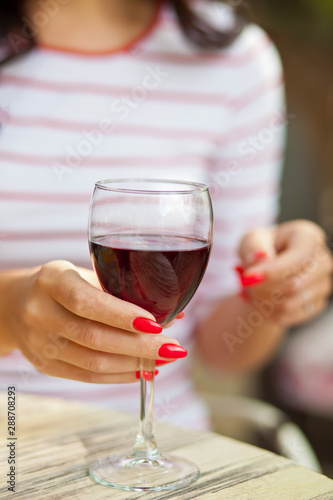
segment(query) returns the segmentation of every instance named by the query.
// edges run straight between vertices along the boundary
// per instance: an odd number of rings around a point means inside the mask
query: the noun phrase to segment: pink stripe
[[[285,123],[287,119],[286,115],[284,111],[276,111],[275,113],[271,113],[265,117],[261,117],[257,120],[252,120],[251,122],[234,128],[225,134],[222,135],[218,142],[219,146],[225,146],[231,143],[242,140],[246,139],[250,136],[258,135],[262,130],[267,128],[271,129],[275,126],[281,126]],[[275,121],[278,120],[278,123]]]
[[[273,150],[271,149],[272,143],[267,145],[261,145],[264,149],[260,151],[256,151],[254,146],[248,146],[252,148],[251,152],[244,155],[240,154],[234,157],[225,157],[220,158],[215,162],[213,164],[215,173],[217,170],[223,172],[228,170],[228,166],[231,167],[245,169],[252,167],[254,168],[262,166],[266,166],[272,163],[280,162],[284,159],[285,155],[285,151],[283,147]],[[216,173],[217,178],[219,173]]]
[[[41,259],[37,260],[31,259],[24,260],[26,261],[15,260],[8,262],[0,262],[0,270],[19,269],[23,269],[29,267],[34,267],[42,265],[48,262],[51,259]],[[76,259],[72,259],[71,262],[75,265],[79,267],[84,267],[82,268],[93,270],[92,262],[87,258],[86,260],[82,261]]]
[[[67,193],[53,193],[31,192],[10,192],[0,191],[0,201],[6,200],[7,201],[22,201],[26,202],[47,203],[80,203],[89,204],[90,200],[90,194]]]
[[[185,155],[165,157],[136,157],[138,156],[130,157],[79,157],[78,165],[67,165],[71,168],[88,167],[99,167],[104,168],[127,166],[135,167],[136,166],[140,167],[145,166],[150,167],[171,166],[187,166],[198,165],[211,160],[208,156],[192,154],[194,155]],[[0,161],[18,163],[27,165],[47,167],[53,166],[53,164],[58,163],[62,166],[67,167],[66,161],[65,157],[48,156],[33,154],[24,154],[8,151],[2,151]]]
[[[271,114],[254,122],[232,129],[218,138],[216,133],[205,130],[179,129],[154,126],[125,124],[117,123],[112,131],[103,133],[106,135],[136,135],[154,137],[169,138],[182,140],[185,138],[210,141],[220,146],[225,146],[231,143],[245,139],[258,133],[267,128],[271,129],[273,125],[283,126],[283,123],[286,118],[285,113],[281,111],[280,113]],[[20,116],[8,115],[7,126],[46,128],[65,130],[70,130],[76,132],[99,130],[101,125],[97,123],[79,121],[63,120],[55,118],[41,117]],[[275,121],[278,120],[278,125]]]
[[[280,88],[282,89],[284,83],[283,76],[279,76],[278,78],[254,87],[252,90],[247,93],[237,97],[230,101],[230,105],[235,107],[239,110],[245,108],[250,105],[255,103],[257,101],[262,98],[268,93],[272,91]]]
[[[75,82],[56,82],[39,79],[39,80],[26,77],[21,77],[13,75],[7,75],[1,74],[0,81],[1,84],[14,85],[20,87],[31,88],[39,90],[78,94],[83,93],[96,95],[119,96],[132,91],[132,87],[121,86],[103,85],[91,83]],[[156,89],[147,93],[147,98],[157,101],[176,102],[195,104],[214,105],[225,103],[229,97],[224,97],[219,94],[210,94],[190,92],[172,91],[164,91]]]
[[[232,200],[237,201],[241,199],[248,198],[253,198],[255,201],[259,197],[265,195],[274,195],[279,193],[280,189],[279,185],[276,183],[269,183],[265,182],[264,184],[260,184],[248,186],[238,186],[236,187],[228,186],[225,188],[222,187],[214,192],[213,193],[213,199],[219,198],[221,200]]]
[[[67,231],[26,231],[6,232],[0,234],[0,241],[28,241],[41,240],[39,241],[48,240],[88,240],[87,231],[81,231],[69,230]]]
[[[271,41],[268,37],[265,37],[262,43],[241,53],[235,53],[225,51],[220,53],[193,53],[193,52],[185,54],[154,51],[144,49],[140,52],[139,50],[133,54],[127,54],[136,59],[159,63],[165,63],[179,65],[194,64],[196,65],[201,64],[205,65],[214,64],[219,64],[224,67],[233,67],[244,66],[248,64],[252,64],[257,56],[261,55],[267,48],[271,48],[273,45]],[[170,23],[167,27],[172,29],[175,28],[175,32],[180,31],[176,23]]]
[[[267,226],[273,222],[273,215],[271,215],[266,212],[265,214],[254,214],[249,217],[243,217],[243,216],[231,221],[231,220],[221,218],[217,216],[214,221],[214,230],[222,232],[231,232],[229,233],[239,232],[239,227],[252,227]]]
[[[220,246],[216,243],[213,244],[212,253],[212,257],[216,258],[225,259],[234,259],[237,255],[237,250],[234,248],[229,248],[222,246]]]
[[[155,89],[147,93],[146,99],[157,101],[170,102],[195,105],[237,107],[238,109],[251,103],[256,99],[261,98],[264,92],[270,91],[278,85],[281,85],[281,76],[278,81],[269,82],[259,85],[255,85],[253,89],[231,100],[229,95],[223,95],[219,93],[214,93],[171,91]],[[92,83],[72,82],[57,82],[46,80],[2,74],[0,77],[0,83],[39,90],[64,93],[73,93],[77,94],[82,93],[97,95],[103,95],[119,97],[125,93],[130,93],[134,88],[123,86],[101,85]]]
[[[217,139],[216,133],[203,130],[182,130],[174,127],[170,128],[154,126],[139,125],[135,125],[116,123],[112,131],[103,133],[103,135],[128,135],[156,137],[177,139],[182,140],[187,138],[192,139],[209,141],[215,143]],[[52,129],[78,131],[87,130],[88,133],[95,130],[100,130],[100,123],[73,121],[67,120],[53,119],[45,117],[35,117],[13,116],[12,114],[8,120],[7,125],[19,127],[38,128],[48,128]]]

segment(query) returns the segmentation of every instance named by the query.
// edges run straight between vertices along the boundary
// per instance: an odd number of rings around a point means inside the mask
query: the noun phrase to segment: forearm
[[[0,356],[5,355],[9,353],[18,347],[15,336],[12,334],[18,321],[18,311],[20,307],[20,299],[24,290],[36,269],[16,269],[0,272],[0,352]]]
[[[222,300],[196,332],[200,352],[206,362],[211,366],[225,372],[244,372],[259,369],[273,356],[284,337],[286,330],[269,320],[269,311],[261,312],[251,304],[244,302],[239,296],[230,296]]]

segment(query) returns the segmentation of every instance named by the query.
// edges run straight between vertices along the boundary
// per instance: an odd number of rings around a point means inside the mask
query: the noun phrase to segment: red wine
[[[91,257],[102,288],[107,292],[119,298],[137,305],[152,313],[159,323],[166,324],[173,320],[183,309],[191,299],[200,283],[208,262],[211,247],[208,242],[200,239],[171,236],[139,235],[125,234],[121,235],[110,235],[94,238],[90,243]]]

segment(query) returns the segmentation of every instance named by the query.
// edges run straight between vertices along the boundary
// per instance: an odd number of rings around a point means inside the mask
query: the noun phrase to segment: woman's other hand
[[[265,313],[266,317],[284,327],[288,327],[306,322],[319,314],[326,308],[332,289],[332,278],[333,262],[331,253],[326,244],[326,237],[324,231],[317,225],[309,221],[301,220],[295,220],[270,228],[257,229],[244,236],[240,245],[239,254],[242,264],[237,268],[243,288],[242,297],[246,300],[254,302],[257,308]]]

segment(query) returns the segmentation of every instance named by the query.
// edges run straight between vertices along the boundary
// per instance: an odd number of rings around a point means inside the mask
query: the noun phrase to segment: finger
[[[118,329],[101,323],[83,318],[74,314],[55,302],[51,302],[47,308],[47,316],[53,320],[49,322],[49,333],[45,333],[45,317],[39,317],[35,322],[35,327],[32,334],[30,334],[30,344],[37,350],[45,349],[45,344],[55,344],[54,336],[68,340],[87,348],[92,351],[96,351],[114,354],[121,354],[135,358],[162,359],[158,354],[160,347],[165,344],[172,344],[179,347],[178,341],[162,334],[156,335]]]
[[[108,374],[113,373],[120,373],[135,372],[140,369],[140,361],[138,357],[134,357],[118,354],[107,353],[100,351],[92,350],[71,341],[65,342],[65,339],[56,338],[52,344],[57,348],[54,350],[49,349],[49,359],[56,359],[70,364],[83,369],[87,371],[91,371],[95,373],[104,373]]]
[[[133,325],[134,320],[138,318],[146,318],[155,321],[154,316],[147,311],[133,304],[124,301],[102,291],[97,289],[82,278],[74,266],[65,261],[54,261],[47,266],[40,274],[40,279],[48,291],[51,297],[64,307],[76,315],[115,327],[134,332],[138,331]],[[154,330],[160,331],[157,324]],[[55,275],[57,275],[57,280],[55,283]]]
[[[180,345],[176,340],[161,334],[157,335],[140,333],[135,333],[124,330],[116,329],[100,323],[87,320],[74,316],[72,320],[67,322],[65,327],[64,336],[76,343],[88,348],[90,350],[116,354],[121,354],[137,358],[159,359],[158,351],[162,345],[171,343],[175,345]]]
[[[276,295],[283,296],[286,300],[299,293],[304,289],[308,289],[312,287],[318,287],[318,289],[322,295],[329,295],[332,290],[332,279],[324,265],[323,268],[315,271],[308,272],[305,270],[297,275],[276,281],[270,281],[267,279],[262,283],[253,286],[245,287],[245,291],[250,300],[264,300]]]
[[[89,269],[76,266],[76,268],[83,279],[89,283],[93,286],[101,290],[102,290],[102,288],[99,281],[95,271]]]
[[[98,384],[120,384],[137,382],[136,372],[104,374],[106,373],[97,373],[90,371],[88,371],[65,362],[57,360],[54,360],[49,362],[43,371],[46,375],[62,378],[84,382]]]
[[[311,259],[307,261],[307,264],[302,266],[301,270],[299,270],[299,266],[293,269],[293,272],[286,270],[283,274],[282,272],[279,280],[277,276],[275,281],[268,276],[269,272],[266,273],[264,281],[256,286],[249,286],[245,287],[247,295],[252,299],[264,299],[277,292],[287,297],[295,294],[305,288],[309,288],[316,285],[317,282],[323,287],[323,291],[327,285],[330,289],[332,285],[332,279],[331,275],[332,271],[332,259],[330,255],[327,257],[320,260]],[[324,251],[328,254],[328,251]]]
[[[304,266],[300,272],[294,276],[288,277],[285,281],[285,286],[290,290],[296,293],[304,289],[308,289],[313,287],[317,288],[323,294],[329,295],[332,290],[332,280],[330,268],[330,263],[319,263],[314,262],[311,266]]]
[[[267,280],[278,282],[301,273],[306,268],[326,265],[327,267],[332,266],[332,260],[328,251],[323,241],[319,242],[320,241],[307,231],[298,230],[292,231],[282,231],[282,237],[277,229],[276,244],[277,252],[276,256],[268,261],[262,260],[258,262],[246,269],[245,275],[258,274],[263,274]]]
[[[304,301],[302,306],[292,311],[279,314],[274,317],[274,319],[277,323],[283,327],[287,327],[299,325],[305,322],[309,321],[317,316],[323,312],[327,307],[328,303],[327,299],[320,298],[320,299],[311,303],[311,308],[304,308]]]
[[[323,279],[324,280],[319,279],[312,284],[312,285],[308,287],[304,287],[300,290],[293,294],[285,297],[282,301],[276,305],[276,309],[280,312],[288,314],[290,316],[296,311],[303,309],[307,309],[307,304],[311,304],[315,302],[319,302],[322,300],[327,300],[332,290],[332,281],[327,277]]]
[[[275,248],[274,244],[275,240],[275,228],[261,228],[250,232],[244,236],[240,244],[239,253],[244,269],[245,269],[253,264],[257,261],[263,259],[270,259],[275,256]]]

